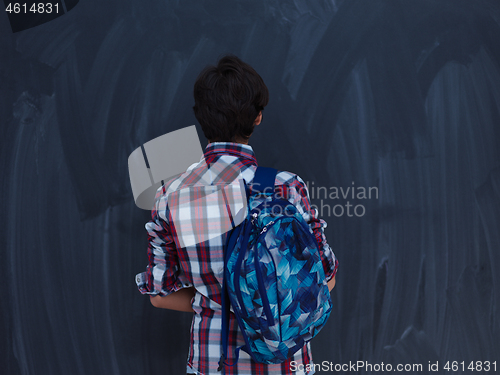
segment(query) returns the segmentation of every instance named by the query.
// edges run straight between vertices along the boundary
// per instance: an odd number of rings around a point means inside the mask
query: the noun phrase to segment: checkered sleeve
[[[335,276],[338,266],[338,261],[333,251],[327,241],[324,230],[327,226],[325,220],[319,218],[317,209],[311,206],[309,193],[307,186],[299,176],[293,174],[293,178],[289,183],[289,195],[288,199],[297,207],[301,213],[304,220],[308,223],[314,234],[318,243],[321,257],[325,274],[326,280],[329,281]]]
[[[167,200],[166,195],[159,193],[163,190],[159,190],[156,197],[155,206],[152,210],[151,219],[145,226],[148,234],[148,264],[145,272],[140,273],[136,277],[136,282],[139,290],[142,294],[146,294],[166,296],[184,287],[180,270],[174,238],[168,220]]]

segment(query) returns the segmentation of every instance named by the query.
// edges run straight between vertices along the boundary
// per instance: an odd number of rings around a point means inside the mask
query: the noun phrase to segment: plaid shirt
[[[164,296],[186,287],[194,286],[196,291],[192,304],[194,312],[191,334],[187,372],[201,374],[221,374],[217,369],[221,351],[221,289],[223,273],[223,249],[227,232],[233,226],[232,220],[245,212],[246,206],[242,182],[251,183],[258,165],[251,146],[235,143],[215,142],[208,144],[200,162],[191,166],[184,174],[167,182],[158,190],[151,220],[145,225],[149,235],[148,257],[149,261],[146,271],[135,276],[140,293]],[[318,242],[327,281],[335,275],[338,262],[324,235],[325,221],[317,218],[317,211],[311,208],[307,187],[299,176],[280,170],[275,179],[275,191],[295,205],[313,231]],[[239,361],[232,367],[226,367],[226,374],[242,375],[247,374],[306,374],[302,371],[291,371],[313,363],[309,343],[289,360],[281,364],[269,365],[254,362],[247,353],[240,351]],[[229,353],[234,353],[235,348],[244,345],[244,340],[235,318],[231,313],[230,326]]]

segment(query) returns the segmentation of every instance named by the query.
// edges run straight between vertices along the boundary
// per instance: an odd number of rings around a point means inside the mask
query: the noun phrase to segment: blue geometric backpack
[[[324,272],[316,239],[309,226],[293,204],[274,193],[274,184],[277,171],[272,168],[258,167],[252,185],[252,193],[247,204],[249,213],[245,220],[228,234],[224,255],[225,263],[222,292],[222,355],[219,362],[219,372],[226,366],[233,366],[237,361],[240,348],[248,353],[255,362],[270,364],[282,363],[299,350],[319,332],[326,322],[331,312],[332,303]],[[228,352],[229,318],[231,305],[246,343],[235,350],[234,356]]]

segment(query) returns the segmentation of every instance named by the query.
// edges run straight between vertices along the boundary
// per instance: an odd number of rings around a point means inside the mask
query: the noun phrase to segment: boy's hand
[[[186,312],[194,312],[192,308],[191,301],[195,294],[195,290],[193,286],[188,288],[184,288],[166,296],[150,296],[150,301],[154,307]]]
[[[328,282],[328,287],[330,292],[334,287],[336,283],[335,276]]]

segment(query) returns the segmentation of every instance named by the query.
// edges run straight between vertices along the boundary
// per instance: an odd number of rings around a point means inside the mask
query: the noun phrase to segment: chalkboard
[[[453,0],[183,1],[81,0],[70,12],[38,26],[13,33],[6,13],[0,16],[0,125],[1,129],[0,272],[3,280],[0,290],[0,361],[2,374],[84,374],[185,374],[191,314],[157,309],[136,289],[134,277],[147,266],[147,237],[144,226],[151,215],[134,204],[126,160],[135,148],[161,135],[195,124],[199,135],[203,134],[193,114],[193,85],[200,70],[226,53],[233,53],[254,67],[269,88],[270,101],[263,113],[263,120],[250,140],[259,164],[298,173],[310,187],[311,199],[328,226],[325,233],[340,263],[333,295],[334,309],[325,329],[311,343],[317,373],[351,373],[354,362],[358,373],[380,373],[383,365],[422,365],[422,373],[455,373],[476,373],[480,366],[500,367],[500,2],[493,0]]]

